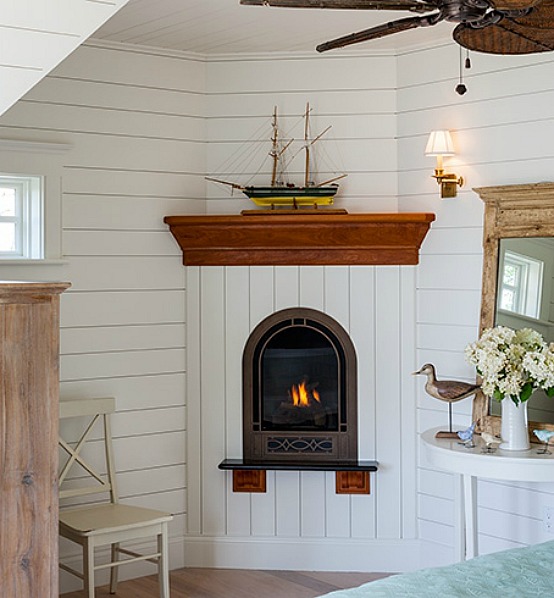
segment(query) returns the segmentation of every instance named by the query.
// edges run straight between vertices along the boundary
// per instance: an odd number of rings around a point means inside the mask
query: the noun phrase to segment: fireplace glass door
[[[260,354],[259,373],[261,390],[259,394],[261,413],[261,429],[285,431],[338,430],[339,404],[340,387],[339,356],[336,348],[325,334],[307,325],[293,325],[277,331],[268,341]]]

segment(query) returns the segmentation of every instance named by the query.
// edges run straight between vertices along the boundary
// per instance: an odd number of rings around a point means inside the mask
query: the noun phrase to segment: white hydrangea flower
[[[529,389],[542,388],[546,390],[554,388],[554,342],[547,346],[541,334],[531,328],[524,328],[516,331],[503,325],[484,330],[480,338],[476,342],[468,344],[465,349],[466,360],[475,367],[482,380],[482,389],[485,394],[501,399],[510,395],[515,402],[528,399]]]

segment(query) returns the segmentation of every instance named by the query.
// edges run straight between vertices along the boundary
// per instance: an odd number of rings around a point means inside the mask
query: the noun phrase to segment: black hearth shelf
[[[337,494],[370,494],[370,472],[378,471],[378,461],[339,462],[335,461],[303,463],[295,462],[284,462],[250,461],[246,462],[242,459],[226,459],[217,466],[222,470],[231,470],[233,474],[233,492],[252,492],[261,493],[266,492],[266,470],[291,471],[335,471]]]
[[[300,471],[350,471],[373,472],[378,471],[378,461],[372,461],[342,462],[332,461],[326,462],[326,461],[306,463],[304,464],[296,462],[286,462],[250,461],[246,462],[242,459],[225,459],[219,464],[218,468],[222,470],[277,470]]]

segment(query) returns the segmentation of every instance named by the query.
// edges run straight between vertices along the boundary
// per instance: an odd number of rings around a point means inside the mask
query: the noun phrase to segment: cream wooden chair
[[[90,496],[101,493],[109,495],[109,502],[60,509],[60,535],[81,545],[83,550],[83,574],[61,563],[60,568],[82,579],[89,598],[95,597],[94,571],[110,568],[110,593],[116,593],[118,567],[123,564],[146,560],[157,564],[161,598],[169,598],[168,535],[168,523],[172,518],[171,514],[149,509],[119,504],[113,458],[110,423],[110,415],[115,409],[115,399],[110,398],[60,401],[60,419],[79,418],[86,422],[84,430],[76,444],[67,442],[60,437],[59,445],[67,454],[67,461],[62,465],[59,477],[60,499]],[[103,428],[104,445],[107,474],[102,476],[80,453],[95,427]],[[157,551],[151,554],[143,555],[121,547],[120,542],[144,538],[157,537]],[[111,545],[111,561],[107,564],[94,565],[94,548]],[[64,484],[73,465],[80,466],[79,474],[85,472],[91,484],[84,486],[80,479]],[[130,557],[119,561],[119,554],[124,554]]]

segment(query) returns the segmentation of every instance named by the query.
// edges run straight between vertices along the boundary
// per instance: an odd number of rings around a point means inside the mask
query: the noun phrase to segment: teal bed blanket
[[[512,549],[475,558],[465,562],[437,568],[426,569],[394,576],[368,583],[356,588],[325,594],[326,598],[496,598],[554,598],[554,540],[545,543],[523,548]]]

